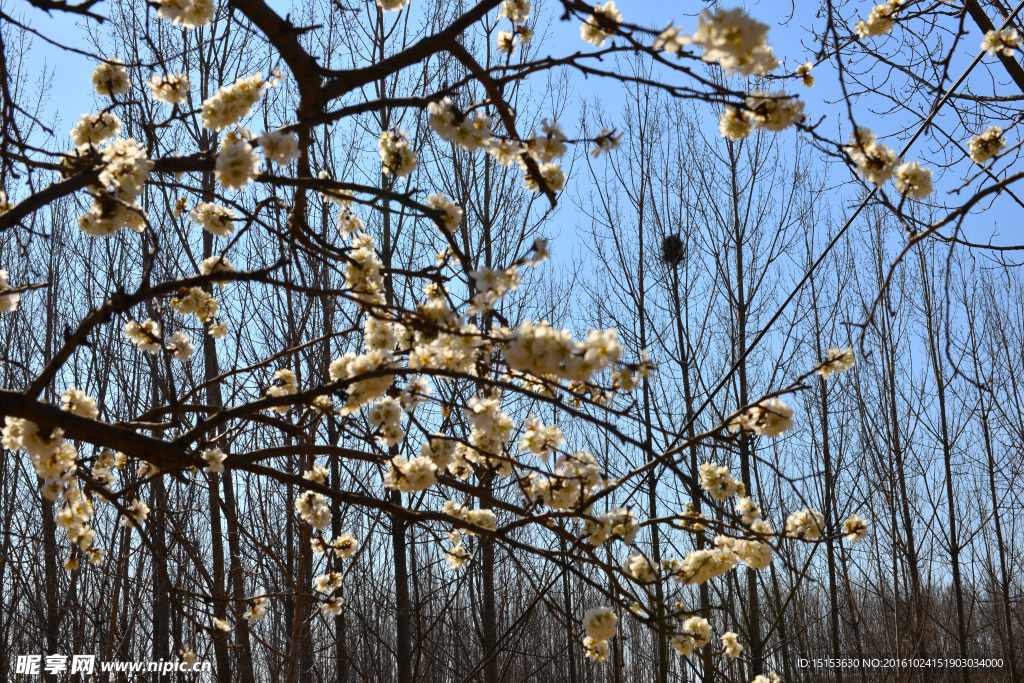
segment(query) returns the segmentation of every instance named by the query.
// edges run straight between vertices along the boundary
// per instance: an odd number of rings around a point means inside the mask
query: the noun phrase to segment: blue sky
[[[30,62],[33,72],[42,73],[44,63],[53,85],[48,109],[58,116],[55,132],[63,137],[82,113],[96,111],[98,106],[88,82],[93,65],[90,60],[61,50],[36,38]],[[797,65],[813,58],[813,51],[801,44],[808,41],[808,29],[816,23],[819,28],[825,20],[815,17],[816,3],[799,1],[791,8],[784,3],[766,2],[745,4],[749,14],[770,25],[769,42],[785,65],[777,72],[790,74]],[[790,80],[785,85],[806,100],[806,110],[815,121],[824,116],[819,131],[834,139],[844,139],[851,128],[832,67],[825,63],[815,69],[816,87],[807,89]],[[997,245],[1020,242],[1020,205],[1005,195],[974,215],[965,223],[970,241],[985,242],[996,229],[1000,234],[993,239]],[[690,32],[704,3],[674,3],[622,0],[617,4],[627,21],[661,28],[670,21]],[[87,49],[80,21],[59,12],[50,17],[41,11],[18,5],[34,28],[71,46]],[[874,112],[885,101],[869,94],[854,101],[853,109],[859,121],[882,135],[896,133],[915,123],[919,118],[906,112],[881,117]],[[550,22],[550,36],[540,52],[561,55],[588,48],[579,38],[579,21],[557,21],[557,7],[540,7],[540,16]],[[600,97],[605,110],[615,116],[623,102],[619,87],[605,80],[575,76],[572,86],[576,103]],[[976,53],[983,35],[969,21],[966,28],[973,30],[963,41],[950,70],[954,78]],[[941,143],[923,140],[907,155],[907,160],[921,158],[923,163],[946,152]],[[960,163],[936,184],[941,195],[958,186],[969,164]],[[565,205],[560,214],[560,224],[567,227],[576,222],[573,209]],[[575,132],[576,112],[570,110],[563,120],[571,137]],[[986,87],[988,76],[979,67],[969,83]],[[1009,81],[996,61],[988,58],[985,63],[995,63],[992,74],[1003,82]],[[851,6],[861,17],[869,11],[873,2],[863,2]],[[945,129],[955,129],[957,122],[941,115],[937,120]],[[271,4],[286,13],[287,2],[275,0]],[[848,172],[838,168],[834,176],[845,181]],[[889,140],[890,147],[900,148],[901,140]],[[1010,145],[1017,142],[1016,131],[1010,131]],[[957,203],[964,195],[948,198],[951,204]],[[581,171],[574,182],[586,182]],[[715,124],[709,115],[709,127]]]

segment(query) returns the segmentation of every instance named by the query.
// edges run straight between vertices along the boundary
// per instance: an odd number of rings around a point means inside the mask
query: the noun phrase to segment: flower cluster
[[[94,512],[91,500],[79,489],[77,481],[77,452],[74,446],[64,440],[62,428],[42,429],[35,423],[24,419],[7,416],[0,440],[3,448],[11,450],[26,450],[37,475],[44,480],[40,495],[49,502],[61,501],[61,506],[54,516],[55,523],[66,532],[69,541],[77,546],[77,550],[85,553],[93,564],[101,563],[105,558],[105,549],[93,546],[96,534],[90,525]],[[77,558],[73,556],[65,566],[70,570],[79,568]],[[79,401],[83,408],[94,407],[95,402]]]
[[[106,140],[119,134],[122,128],[122,123],[115,113],[109,112],[105,112],[98,114],[84,114],[75,126],[70,132],[70,136],[78,151],[85,151],[90,147]]]
[[[847,541],[856,543],[859,542],[868,536],[869,530],[867,521],[858,515],[852,514],[843,522],[843,528],[844,536]]]
[[[855,30],[861,39],[869,37],[886,35],[891,31],[894,25],[894,20],[903,0],[887,0],[886,2],[876,5],[869,14],[867,19],[859,21],[855,26]]]
[[[675,33],[671,36],[662,35],[666,46],[670,45],[669,36],[675,45],[691,42],[703,48],[702,59],[706,62],[718,62],[727,75],[764,76],[780,65],[772,53],[772,49],[767,43],[768,26],[752,18],[741,8],[726,10],[718,8],[712,13],[706,10],[699,16],[696,31],[688,38]],[[668,51],[679,51],[677,47]]]
[[[210,202],[199,204],[193,208],[189,215],[191,220],[199,225],[205,230],[219,237],[225,237],[235,230],[233,221],[238,217],[231,209]]]
[[[536,324],[526,320],[515,332],[506,331],[504,353],[505,361],[512,369],[538,376],[550,376],[571,381],[589,381],[593,374],[610,366],[619,360],[624,348],[619,344],[616,330],[590,330],[585,341],[575,342],[568,330],[555,330],[546,321]]]
[[[378,440],[384,445],[388,447],[399,445],[404,439],[404,432],[401,427],[401,422],[403,415],[402,405],[398,399],[386,395],[378,401],[370,408],[367,415],[369,423],[374,427],[379,429]]]
[[[555,450],[564,443],[564,436],[560,428],[554,424],[546,426],[532,414],[524,423],[524,431],[523,436],[519,443],[519,449],[528,451],[533,455],[540,457],[546,463],[550,453]]]
[[[201,457],[206,464],[208,473],[224,473],[224,468],[223,464],[228,456],[219,448],[206,449],[202,452]]]
[[[140,351],[147,351],[153,355],[159,352],[161,345],[160,329],[159,324],[151,319],[148,319],[141,323],[133,320],[128,322],[125,326],[125,336],[133,343],[137,346]]]
[[[826,353],[823,361],[815,371],[822,379],[826,380],[830,379],[833,375],[844,373],[853,367],[856,362],[854,354],[852,349],[841,349],[837,347],[830,347]]]
[[[404,178],[416,170],[418,155],[410,146],[405,131],[389,130],[381,133],[378,143],[383,173],[398,178]]]
[[[612,130],[603,127],[600,134],[595,141],[596,146],[590,150],[589,154],[593,158],[598,158],[602,153],[609,154],[613,150],[619,147],[621,139],[624,135],[624,131],[617,134]]]
[[[755,130],[761,128],[774,132],[780,132],[796,124],[804,121],[805,117],[803,113],[804,103],[781,91],[774,93],[755,91],[747,98],[743,111],[730,106],[724,107],[719,122],[719,128],[722,136],[734,141],[742,140]]]
[[[595,520],[586,520],[583,532],[586,536],[587,541],[594,547],[599,547],[613,538],[618,538],[628,545],[632,543],[637,533],[636,514],[631,510],[616,507],[601,515],[597,515]]]
[[[295,373],[291,370],[287,368],[281,368],[273,375],[273,384],[267,389],[267,395],[273,397],[278,397],[290,395],[296,393],[298,389],[297,379]],[[290,408],[290,404],[273,406],[271,409],[281,415],[286,414]]]
[[[261,620],[266,614],[267,608],[269,605],[269,598],[265,597],[262,591],[258,591],[253,597],[248,610],[242,614],[243,619],[251,623],[255,623]]]
[[[931,169],[921,167],[918,161],[903,163],[894,170],[894,188],[903,195],[917,200],[924,199],[934,192]]]
[[[461,536],[456,529],[449,534],[449,540],[453,545],[445,551],[445,558],[450,568],[457,571],[464,567],[472,558],[472,554],[467,551],[460,540]]]
[[[154,74],[145,84],[151,89],[153,99],[174,105],[186,103],[191,86],[187,74],[170,74],[160,75]]]
[[[771,438],[779,436],[793,427],[793,410],[778,398],[771,398],[757,404],[732,418],[729,423],[730,431],[752,432],[759,435]]]
[[[390,467],[385,476],[384,486],[404,492],[412,492],[424,490],[437,483],[437,466],[430,458],[421,455],[410,460],[401,456],[397,456],[392,459]]]
[[[659,573],[659,568],[643,554],[637,553],[626,559],[622,566],[624,573],[639,583],[651,583],[655,581]]]
[[[216,316],[220,301],[197,286],[185,289],[179,290],[178,294],[171,300],[170,305],[173,310],[181,315],[194,315],[203,323],[209,322]]]
[[[999,55],[1012,58],[1014,57],[1015,49],[1021,49],[1022,43],[1020,38],[1016,29],[1010,29],[998,30],[994,29],[987,32],[981,45],[981,49],[987,51],[989,57],[995,57]]]
[[[442,193],[428,195],[426,204],[429,208],[442,213],[442,223],[447,231],[451,233],[455,231],[463,220],[464,213],[462,208],[450,200]]]
[[[153,162],[149,160],[141,143],[131,138],[114,140],[102,150],[103,169],[99,176],[99,187],[90,188],[95,200],[89,210],[78,219],[79,229],[92,236],[107,236],[125,227],[141,233],[145,228],[144,213],[136,201],[153,167]]]
[[[428,122],[430,126],[442,140],[458,144],[467,151],[473,151],[488,147],[492,140],[490,129],[490,117],[480,112],[475,112],[469,115],[464,115],[455,108],[448,97],[438,102],[432,102],[428,107],[430,115]]]
[[[215,166],[215,171],[217,182],[227,189],[238,190],[242,189],[257,176],[260,163],[259,157],[247,139],[228,135],[222,142],[220,151],[217,155]]]
[[[61,393],[62,410],[68,411],[74,414],[91,419],[96,419],[99,412],[95,399],[89,396],[82,391],[73,386]]]
[[[216,0],[159,0],[158,16],[175,24],[179,24],[187,29],[194,29],[211,24],[215,15],[216,7]]]
[[[511,439],[514,428],[514,420],[501,410],[500,393],[487,397],[473,397],[468,401],[465,412],[472,429],[468,440],[473,447],[465,451],[467,461],[494,469],[499,476],[511,476],[514,465],[512,458],[503,456],[506,447]]]
[[[183,363],[190,359],[194,351],[194,346],[190,341],[189,335],[183,331],[178,331],[168,337],[166,349],[171,352],[174,359]]]
[[[992,126],[980,134],[973,136],[969,142],[969,149],[970,157],[975,163],[982,164],[993,158],[1003,150],[1007,144],[1005,138],[1002,134],[1003,129],[999,126]]]
[[[333,572],[329,572],[315,578],[312,585],[314,589],[318,592],[327,594],[331,593],[335,590],[342,587],[344,577],[341,573]]]
[[[339,414],[344,416],[357,412],[361,407],[370,403],[381,397],[393,383],[393,375],[381,374],[363,379],[356,379],[361,375],[371,373],[393,367],[396,362],[392,354],[379,348],[362,355],[347,353],[333,361],[329,367],[330,378],[335,381],[352,380],[345,388],[346,394],[346,402],[339,410]]]
[[[733,632],[724,632],[721,637],[724,655],[725,653],[727,657],[734,659],[739,657],[743,650],[743,646],[739,642],[739,635]]]
[[[385,11],[399,11],[405,7],[411,0],[375,0],[378,6]]]
[[[99,64],[92,73],[91,79],[97,94],[110,98],[127,92],[132,83],[121,59],[112,59]]]
[[[232,84],[222,87],[212,96],[202,103],[200,115],[205,128],[219,131],[235,124],[241,119],[252,114],[253,108],[265,94],[267,87],[276,84],[263,79],[261,72],[245,78],[239,78]]]
[[[850,136],[851,142],[844,148],[846,152],[856,164],[857,170],[868,182],[879,185],[890,179],[899,160],[895,152],[883,144],[878,142],[874,133],[868,129],[858,126]]]
[[[510,55],[514,50],[514,41],[517,37],[520,44],[525,45],[531,41],[534,33],[533,29],[526,25],[532,6],[530,0],[505,0],[500,7],[498,18],[508,18],[514,25],[513,31],[502,31],[497,34],[498,51]]]
[[[598,47],[603,46],[607,39],[614,34],[618,26],[622,21],[622,14],[616,8],[613,0],[609,0],[604,5],[595,4],[593,13],[589,15],[581,26],[581,38],[586,42]]]
[[[5,270],[0,270],[0,312],[15,311],[22,296],[18,293],[8,294],[2,294],[2,292],[12,289],[8,283],[8,272]]]
[[[797,67],[796,74],[801,77],[802,84],[806,87],[813,87],[815,83],[815,79],[811,72],[814,66],[813,62],[807,62],[804,64]]]
[[[380,271],[383,265],[376,255],[374,239],[365,233],[358,233],[352,239],[352,249],[347,255],[347,265],[344,273],[346,284],[349,288],[352,296],[365,304],[384,304],[383,287],[383,278]]]
[[[319,529],[328,525],[332,518],[326,498],[321,494],[311,491],[305,491],[297,497],[295,504],[295,509],[301,519],[309,524],[313,527]]]
[[[297,139],[294,133],[277,130],[264,133],[256,139],[266,159],[282,165],[288,164],[291,160],[299,158],[300,152]]]
[[[672,636],[670,644],[679,656],[690,656],[695,649],[703,647],[710,642],[711,634],[711,627],[708,621],[701,617],[694,616],[687,619],[683,622],[681,632]]]
[[[210,275],[216,273],[226,273],[234,271],[234,265],[225,256],[212,256],[203,260],[200,265],[200,274],[205,275]],[[215,284],[225,285],[230,281],[219,279],[214,279],[211,281]]]
[[[605,662],[609,651],[608,642],[616,635],[618,618],[613,609],[606,607],[596,607],[588,610],[584,615],[583,624],[586,635],[584,642],[585,656],[597,662]]]
[[[824,531],[824,518],[822,514],[816,510],[812,509],[805,509],[793,513],[787,518],[786,525],[786,532],[791,536],[807,540],[814,540],[820,538]]]
[[[515,265],[508,268],[490,268],[483,265],[479,270],[471,271],[469,275],[473,282],[476,293],[472,298],[467,311],[469,315],[475,315],[492,310],[499,299],[519,285],[522,280]]]
[[[745,487],[743,483],[732,476],[728,467],[711,462],[706,462],[699,466],[700,485],[707,492],[716,500],[724,500],[735,495],[745,496]]]
[[[760,675],[756,676],[752,683],[783,683],[781,678],[776,672],[772,672],[766,675]]]
[[[454,501],[448,500],[442,507],[441,512],[486,530],[493,531],[497,528],[497,520],[493,510],[487,509],[470,509]],[[475,531],[471,529],[466,529],[465,532],[471,535],[476,535]]]

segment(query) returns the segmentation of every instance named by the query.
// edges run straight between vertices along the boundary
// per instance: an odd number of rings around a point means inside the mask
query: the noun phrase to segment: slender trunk
[[[936,321],[930,284],[926,279],[927,271],[924,251],[920,250],[919,255],[921,270],[924,311],[928,336],[928,349],[937,391],[940,425],[940,437],[943,453],[944,474],[946,483],[948,522],[948,540],[957,617],[957,636],[960,659],[967,659],[967,628],[964,604],[960,560],[960,549],[957,530],[956,503],[951,462],[952,454],[952,445],[948,427],[945,377],[942,369],[937,342],[940,332],[936,328]],[[962,683],[970,683],[970,672],[967,667],[960,668]]]
[[[729,152],[734,248],[736,275],[734,307],[736,319],[735,357],[740,360],[746,352],[747,320],[749,302],[745,298],[743,237],[739,215],[739,192],[737,173],[737,160],[733,143],[729,142],[727,148]],[[756,571],[748,567],[746,571],[748,610],[747,630],[751,648],[751,665],[755,674],[761,673],[763,666],[763,646],[760,628],[760,611]],[[749,495],[752,491],[751,480],[751,439],[741,432],[738,438],[742,481]],[[742,406],[750,402],[746,363],[744,359],[737,368],[738,402]]]
[[[211,591],[215,616],[224,620],[227,615],[227,593],[225,589],[224,551],[221,515],[220,478],[217,473],[209,473],[208,501],[211,526],[211,535],[213,574],[214,585]],[[214,339],[205,333],[203,337],[204,365],[204,376],[207,382],[206,397],[208,405],[212,406],[214,411],[224,404],[219,383],[210,381],[219,374]],[[215,630],[213,640],[217,670],[217,680],[221,683],[230,683],[232,679],[227,639],[223,632]],[[205,172],[203,176],[203,201],[212,201],[214,196],[214,180],[212,172]],[[213,255],[213,235],[207,231],[203,231],[203,251],[204,259]],[[216,140],[208,133],[204,133],[204,148],[209,148]]]
[[[979,388],[979,401],[981,409],[981,422],[987,461],[987,470],[999,560],[1000,568],[1000,580],[1001,602],[1007,635],[1007,657],[1011,671],[1010,679],[1011,683],[1016,683],[1020,680],[1017,667],[1016,652],[1013,630],[1013,621],[1011,603],[1009,573],[1007,569],[1006,554],[1006,546],[1003,535],[1000,511],[995,482],[995,462],[989,425],[989,410],[985,404],[983,391]]]
[[[392,541],[394,560],[396,616],[396,639],[397,683],[412,683],[411,638],[411,607],[409,598],[406,539],[406,522],[402,516],[392,515]],[[401,492],[392,489],[389,495],[391,504],[398,507],[402,506]]]

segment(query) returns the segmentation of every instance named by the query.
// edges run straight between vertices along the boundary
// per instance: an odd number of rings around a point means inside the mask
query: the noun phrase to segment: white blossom
[[[212,24],[216,9],[215,0],[158,0],[158,16],[175,24],[179,24],[187,29],[194,29]]]
[[[235,268],[231,261],[223,256],[215,255],[203,260],[200,265],[200,275],[209,275],[217,273],[223,273],[234,272]],[[214,284],[226,285],[230,280],[215,279],[211,280]]]
[[[730,431],[737,431],[752,432],[759,435],[771,438],[779,436],[793,427],[793,410],[786,404],[778,398],[772,398],[761,402],[736,416],[729,423]]]
[[[264,133],[256,139],[266,159],[283,165],[300,156],[298,141],[295,134],[279,130]]]
[[[598,641],[588,636],[584,638],[583,643],[585,657],[595,662],[600,663],[606,662],[610,653],[610,648],[607,641]]]
[[[609,0],[604,5],[595,4],[593,13],[589,15],[581,26],[581,38],[586,42],[599,47],[603,46],[607,39],[614,33],[616,26],[622,22],[622,15],[615,7],[614,0]]]
[[[820,538],[824,530],[824,518],[818,510],[810,509],[805,509],[793,513],[787,518],[786,525],[786,531],[789,535],[807,540],[814,540]]]
[[[934,192],[931,169],[921,167],[918,161],[906,162],[895,169],[894,178],[894,185],[897,191],[903,195],[918,200],[925,199]]]
[[[426,205],[431,209],[442,212],[442,222],[446,230],[453,232],[457,229],[463,219],[463,210],[461,207],[450,200],[442,193],[437,193],[427,196]]]
[[[389,130],[381,133],[378,143],[383,174],[403,178],[410,174],[416,169],[418,156],[416,152],[409,147],[409,142],[404,131],[397,131]]]
[[[969,147],[970,157],[975,163],[982,164],[993,158],[1003,150],[1007,144],[1005,138],[1002,134],[1003,129],[999,126],[992,126],[981,133],[972,137],[969,142]]]
[[[70,136],[73,142],[79,150],[84,150],[119,134],[122,128],[122,123],[115,113],[109,112],[103,112],[99,114],[84,114],[75,126],[70,132]]]
[[[21,298],[21,294],[17,293],[9,294],[2,294],[2,292],[12,289],[8,282],[8,272],[5,270],[0,270],[0,312],[7,312],[16,310]]]
[[[170,104],[181,104],[186,103],[191,86],[188,74],[168,74],[162,75],[154,74],[145,84],[151,89],[153,99]]]
[[[219,448],[214,448],[210,449],[205,449],[202,453],[201,457],[207,463],[207,472],[214,473],[224,473],[224,468],[223,464],[228,456]]]
[[[229,331],[226,322],[218,321],[210,324],[206,334],[216,339],[223,339]]]
[[[294,372],[287,368],[281,368],[273,376],[273,383],[269,388],[267,392],[267,396],[277,397],[289,395],[296,393],[298,389],[297,379]],[[281,415],[286,414],[290,408],[290,404],[285,404],[272,407],[271,409]]]
[[[989,57],[994,57],[1000,55],[1012,58],[1015,54],[1015,49],[1021,49],[1021,40],[1016,29],[1011,28],[1000,30],[995,29],[987,31],[981,45],[981,49],[987,51]]]
[[[248,610],[242,614],[243,619],[251,623],[255,623],[261,620],[266,614],[267,608],[269,605],[269,599],[265,596],[261,590],[254,595]]]
[[[841,349],[838,347],[831,347],[828,350],[822,363],[815,371],[822,379],[826,380],[830,379],[833,375],[841,374],[852,368],[856,362],[853,350],[849,348],[845,349]]]
[[[886,2],[876,5],[869,14],[867,19],[857,22],[854,28],[861,39],[868,37],[881,36],[890,33],[893,27],[895,17],[903,0],[888,0]]]
[[[613,609],[606,607],[598,607],[587,610],[583,619],[583,623],[584,629],[587,635],[597,641],[607,641],[614,637],[616,633],[618,618]]]
[[[384,481],[384,486],[404,492],[412,492],[424,490],[437,483],[437,466],[429,458],[418,456],[410,460],[401,456],[395,456],[392,460]]]
[[[727,657],[735,659],[739,657],[743,650],[743,646],[739,642],[739,635],[733,632],[724,632],[721,637],[723,648],[723,650]]]
[[[522,24],[528,20],[532,7],[530,0],[504,0],[499,9],[499,18],[506,18],[517,24]]]
[[[220,237],[225,237],[236,230],[233,222],[238,216],[230,209],[211,202],[207,202],[196,205],[189,214],[192,221],[198,224],[205,230]]]
[[[89,396],[82,391],[73,386],[61,393],[62,410],[68,411],[74,414],[91,419],[96,419],[99,412],[95,399]]]
[[[152,354],[158,353],[161,346],[160,328],[158,322],[148,319],[143,322],[139,323],[133,320],[128,322],[125,327],[125,336],[133,343],[137,346],[140,351],[147,351]]]
[[[243,188],[257,176],[260,163],[259,157],[247,140],[238,140],[227,140],[222,144],[221,149],[216,158],[215,171],[217,182],[227,189],[238,190]]]
[[[127,92],[131,84],[127,70],[120,59],[113,59],[99,64],[92,73],[91,79],[97,93],[102,96],[111,97]]]
[[[847,541],[856,543],[861,541],[869,535],[868,523],[863,518],[856,514],[852,514],[844,521],[843,526],[844,537]]]
[[[318,529],[327,526],[330,522],[332,518],[332,514],[329,509],[326,498],[321,494],[310,491],[305,491],[296,498],[295,507],[296,511],[302,519],[313,527]]]
[[[702,59],[707,62],[718,62],[727,75],[739,74],[745,76],[765,76],[779,65],[767,43],[768,26],[751,18],[742,8],[727,10],[716,8],[713,14],[705,9],[698,18],[697,28],[689,41],[703,48]]]
[[[128,514],[127,516],[122,515],[120,522],[122,526],[134,527],[138,524],[146,521],[151,508],[144,502],[136,498],[125,507]]]
[[[263,79],[260,72],[245,78],[238,78],[233,84],[221,87],[215,94],[203,102],[200,114],[205,128],[219,131],[237,123],[241,119],[251,115],[254,105],[262,98],[265,93],[268,82]]]
[[[378,6],[385,11],[399,11],[405,7],[411,0],[375,0]]]
[[[179,331],[172,334],[167,340],[167,349],[172,352],[174,359],[184,363],[191,357],[194,351],[194,346],[190,342],[189,335],[183,331]]]

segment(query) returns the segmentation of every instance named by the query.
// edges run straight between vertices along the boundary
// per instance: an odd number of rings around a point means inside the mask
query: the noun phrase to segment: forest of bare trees
[[[502,683],[1024,681],[1024,530],[1013,511],[1024,504],[1024,299],[1018,130],[1024,97],[1018,10],[997,0],[797,3],[792,7],[539,0],[280,0],[0,0],[0,414],[4,419],[0,485],[0,678],[5,681],[180,681],[324,683]],[[93,79],[66,93],[63,64],[85,64]]]

